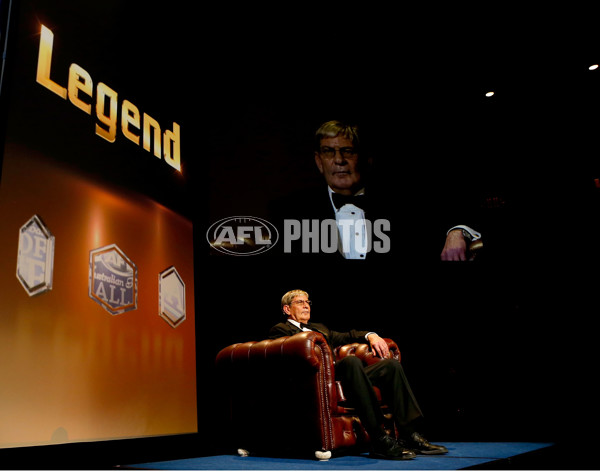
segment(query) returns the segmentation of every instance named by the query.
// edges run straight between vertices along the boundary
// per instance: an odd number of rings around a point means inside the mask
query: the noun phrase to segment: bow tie
[[[364,209],[366,199],[364,194],[356,195],[345,195],[337,193],[332,193],[332,197],[334,205],[339,210],[343,205],[350,204],[355,205],[356,207]]]
[[[300,323],[301,329],[305,328],[311,331],[319,333],[326,337],[327,337],[327,334],[323,331],[318,328],[314,327],[309,324]]]

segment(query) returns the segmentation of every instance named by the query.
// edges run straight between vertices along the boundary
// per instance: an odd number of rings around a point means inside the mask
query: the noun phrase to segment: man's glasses
[[[336,148],[326,147],[320,147],[320,154],[326,158],[331,159],[335,158],[336,152],[339,152],[342,157],[346,159],[354,159],[357,155],[357,149],[350,147]]]
[[[310,306],[312,305],[312,301],[308,300],[295,300],[290,303],[292,304],[308,304]]]

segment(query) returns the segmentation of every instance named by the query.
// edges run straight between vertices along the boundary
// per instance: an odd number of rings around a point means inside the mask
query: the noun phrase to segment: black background
[[[3,97],[16,97],[27,105],[9,115],[9,136],[59,157],[63,163],[115,185],[143,192],[194,220],[195,241],[199,434],[178,444],[186,453],[209,454],[230,450],[215,401],[213,362],[218,350],[234,342],[264,339],[269,328],[280,320],[280,295],[292,288],[306,288],[314,302],[313,318],[336,328],[372,329],[399,342],[408,376],[427,416],[427,436],[442,440],[520,440],[569,442],[578,431],[588,434],[595,421],[593,373],[595,341],[598,193],[594,179],[600,178],[596,146],[600,71],[588,71],[588,66],[599,61],[596,32],[585,28],[583,11],[571,25],[559,12],[547,16],[488,5],[487,10],[429,9],[420,12],[376,6],[285,4],[285,8],[253,4],[192,7],[189,2],[170,2],[159,5],[110,1],[90,3],[30,1],[13,2],[13,20]],[[374,182],[398,204],[395,230],[412,236],[385,261],[328,265],[260,256],[239,258],[212,253],[204,234],[215,220],[239,214],[267,218],[270,201],[321,182],[312,157],[312,135],[321,122],[335,118],[358,121],[373,142]],[[176,120],[182,131],[182,175],[118,135],[116,144],[107,143],[93,134],[94,120],[35,83],[39,27],[33,19],[51,28],[56,36],[52,76],[64,86],[69,64],[75,62],[168,128]],[[485,250],[472,264],[443,264],[436,260],[444,240],[431,244],[417,230],[446,209],[456,199],[473,207],[484,234]],[[109,458],[117,462],[138,460],[132,447],[108,442]],[[150,453],[137,453],[142,460],[181,454],[167,439]],[[50,127],[41,109],[57,109],[59,123]],[[423,252],[423,264],[415,268],[405,262]],[[405,220],[404,208],[419,209],[418,217]],[[60,153],[67,138],[73,153]]]

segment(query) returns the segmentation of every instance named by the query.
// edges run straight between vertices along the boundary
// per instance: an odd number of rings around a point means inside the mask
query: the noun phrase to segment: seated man
[[[387,359],[389,352],[386,342],[374,332],[359,331],[339,332],[329,330],[324,324],[310,323],[311,304],[305,291],[299,290],[291,290],[284,295],[281,302],[283,312],[288,317],[286,322],[279,323],[270,329],[269,338],[273,339],[311,330],[321,332],[332,349],[337,346],[357,342],[361,343],[368,342],[376,355],[383,360],[365,368],[361,360],[353,356],[346,357],[336,363],[335,370],[335,378],[341,383],[347,398],[357,410],[359,418],[372,440],[372,453],[373,457],[397,460],[414,458],[416,453],[423,454],[442,454],[448,452],[445,447],[431,444],[413,429],[415,421],[421,417],[422,413],[412,392],[400,363],[392,359]],[[396,426],[400,434],[400,438],[396,439],[386,434],[382,426],[383,416],[372,386],[377,386],[380,390],[383,398],[391,408]]]

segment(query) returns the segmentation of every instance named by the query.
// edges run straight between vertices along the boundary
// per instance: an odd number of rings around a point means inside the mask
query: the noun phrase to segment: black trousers
[[[354,356],[347,356],[335,364],[335,379],[341,382],[345,396],[356,410],[363,426],[372,438],[377,438],[383,435],[383,414],[372,386],[380,388],[382,400],[391,408],[396,425],[401,433],[409,431],[409,424],[418,418],[422,417],[422,413],[411,389],[401,364],[397,361],[386,359],[372,365],[365,367],[360,359]]]

